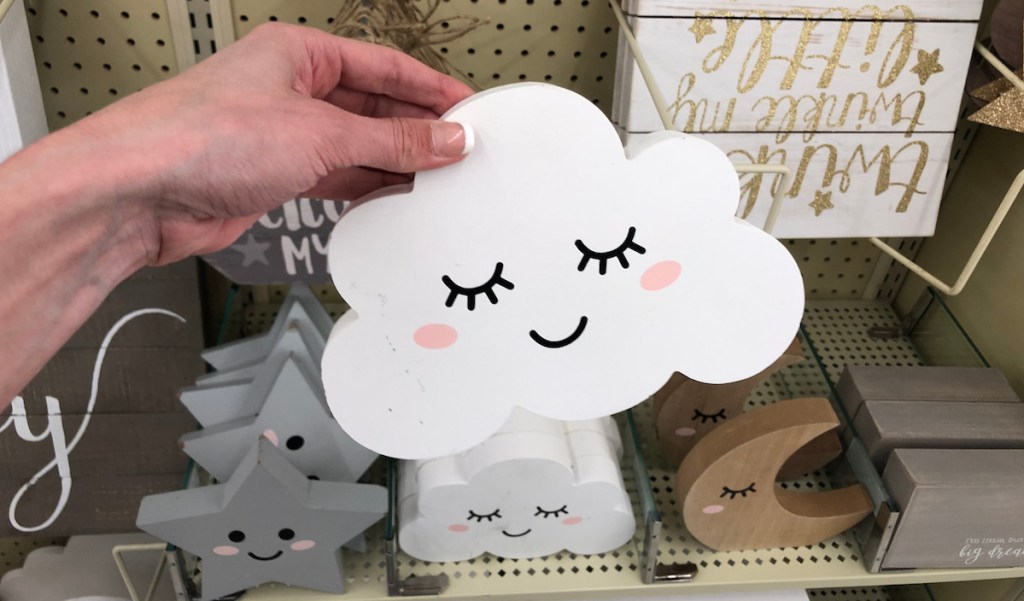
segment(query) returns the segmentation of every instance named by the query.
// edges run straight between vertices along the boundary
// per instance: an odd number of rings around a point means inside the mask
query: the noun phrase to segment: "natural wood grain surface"
[[[702,543],[718,550],[737,550],[814,544],[851,527],[871,512],[872,504],[862,485],[818,493],[806,493],[780,489],[774,483],[782,464],[799,448],[824,433],[834,430],[839,423],[827,399],[812,398],[782,401],[742,415],[713,430],[684,458],[677,475],[677,491],[687,529]]]
[[[768,367],[750,378],[727,384],[706,384],[677,373],[652,397],[659,443],[668,466],[676,466],[696,443],[715,427],[740,414],[746,401],[752,392],[759,384],[784,367],[797,363],[803,359],[802,350],[798,339],[794,339],[784,353]]]

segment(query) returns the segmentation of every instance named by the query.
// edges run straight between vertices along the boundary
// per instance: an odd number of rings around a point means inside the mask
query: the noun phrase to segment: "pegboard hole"
[[[156,45],[159,47],[163,47],[166,46],[166,42],[162,39],[157,39],[156,41]]]
[[[496,25],[496,29],[500,31],[500,30],[504,30],[505,26],[503,25],[505,24],[499,23],[497,24]]]
[[[268,18],[269,21],[274,22],[278,21],[278,19],[276,16],[272,15]]]
[[[574,82],[578,80],[578,76],[577,75],[573,75],[570,77],[570,81],[573,82]]]
[[[497,57],[498,56],[502,55],[503,51],[500,49],[495,49],[494,53]]]
[[[249,18],[248,16],[243,14],[239,16],[239,20],[242,22],[248,22]]]
[[[44,62],[43,64],[44,68],[49,70],[50,69],[52,68],[52,64],[48,62]]]
[[[75,44],[76,41],[74,37],[70,36],[69,35],[66,39],[68,43],[73,44]]]
[[[137,64],[133,64],[130,68],[134,71],[141,71],[141,66]]]
[[[102,66],[103,70],[107,71],[111,71],[112,68],[110,64],[103,64]]]
[[[554,57],[556,54],[554,50],[549,50],[547,54],[548,57]]]
[[[525,81],[527,78],[528,77],[524,74],[519,74],[518,79],[521,81]]]
[[[59,111],[56,113],[58,117],[62,119],[66,118],[66,113],[62,111]]]
[[[500,79],[500,74],[498,73],[493,73],[492,75],[492,79],[496,80]]]
[[[608,54],[608,52],[601,52],[599,56],[601,58],[607,58]]]
[[[576,29],[578,33],[582,33],[586,31],[586,30],[585,26],[580,26]]]
[[[476,51],[474,48],[470,48],[466,50],[468,54],[472,55],[476,53]]]
[[[94,18],[99,18],[100,15],[99,15],[98,11],[94,10],[91,10],[89,14]]]
[[[523,30],[526,31],[530,31],[532,30],[532,26],[529,24],[527,24],[523,26]]]
[[[524,57],[529,55],[529,51],[525,49],[521,51],[521,56],[525,56]]]
[[[544,78],[545,81],[549,81],[553,79],[552,75],[545,75]]]
[[[162,65],[160,68],[162,72],[170,72],[170,67],[166,65]]]
[[[550,27],[550,31],[552,32],[556,32],[559,30],[559,26],[557,25],[553,25]]]
[[[44,39],[43,36],[39,35],[35,36],[35,38],[38,43],[44,43]]]
[[[100,37],[96,40],[100,45],[104,45],[106,44],[106,40],[104,38]]]
[[[134,46],[136,45],[136,41],[132,38],[128,38],[126,41],[126,43],[130,46]]]
[[[151,14],[151,18],[154,20],[159,20],[161,19],[161,15],[159,13],[155,12],[154,12],[152,13]]]
[[[59,94],[59,89],[55,87],[51,87],[49,91],[53,94]]]
[[[88,88],[83,87],[81,88],[80,89],[80,93],[84,95],[88,95],[89,93],[89,92]]]
[[[307,22],[307,18],[303,16],[299,16],[301,17],[298,17],[297,22],[300,24],[306,24]]]
[[[582,52],[580,51],[575,51],[573,55],[575,58],[579,58],[582,54]]]
[[[83,67],[82,67],[81,63],[76,62],[74,63],[73,64],[73,68],[77,70],[82,70]]]
[[[108,93],[112,96],[116,96],[118,95],[118,91],[115,89],[112,88],[108,90]]]
[[[125,19],[129,19],[130,18],[130,14],[128,12],[124,11],[123,10],[120,14],[121,17]]]

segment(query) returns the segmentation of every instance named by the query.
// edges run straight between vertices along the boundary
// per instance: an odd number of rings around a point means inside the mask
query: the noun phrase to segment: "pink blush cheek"
[[[724,509],[724,506],[720,505],[710,505],[703,508],[702,512],[709,515],[721,513]]]
[[[433,350],[446,348],[454,344],[458,337],[457,331],[452,327],[445,324],[429,324],[419,328],[414,332],[413,337],[415,343],[424,348]]]
[[[304,540],[296,541],[290,545],[290,548],[295,551],[304,551],[313,548],[316,543],[312,540],[306,539]]]
[[[261,434],[266,438],[275,446],[279,446],[279,440],[277,435],[275,431],[271,429],[267,429]]]
[[[569,526],[578,524],[582,522],[584,518],[576,516],[572,516],[574,517],[569,517],[561,521],[565,525],[569,525]]]
[[[675,430],[675,434],[680,437],[690,437],[696,434],[696,429],[689,427],[682,427]]]
[[[655,264],[650,267],[642,274],[640,282],[642,288],[649,291],[655,291],[663,289],[674,283],[679,277],[681,273],[681,266],[677,261],[667,260]]]
[[[448,530],[452,532],[459,533],[465,532],[469,530],[469,527],[463,524],[453,524],[448,527]]]
[[[235,547],[226,545],[224,546],[220,546],[213,548],[212,552],[220,556],[233,556],[239,554],[239,549]]]

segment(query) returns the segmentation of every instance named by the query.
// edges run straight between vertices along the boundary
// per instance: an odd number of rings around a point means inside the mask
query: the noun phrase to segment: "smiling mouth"
[[[256,554],[248,551],[248,555],[252,558],[261,561],[270,561],[275,559],[282,555],[283,551],[279,550],[274,554],[266,557],[256,555]]]
[[[563,339],[553,341],[545,338],[538,334],[536,330],[531,330],[529,334],[532,340],[544,347],[556,349],[565,347],[574,342],[580,337],[587,325],[589,319],[585,316],[582,316],[575,330],[567,337]]]
[[[506,535],[504,536],[515,538],[524,536],[528,534],[533,530],[531,529],[527,529],[527,530],[518,534],[511,534],[506,531],[502,530],[502,534]]]

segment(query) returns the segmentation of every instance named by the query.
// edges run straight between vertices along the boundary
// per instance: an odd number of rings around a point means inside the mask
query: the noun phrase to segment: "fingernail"
[[[449,158],[458,157],[468,154],[472,149],[475,141],[472,129],[467,125],[451,122],[436,122],[431,124],[432,141],[434,154],[440,157]]]

